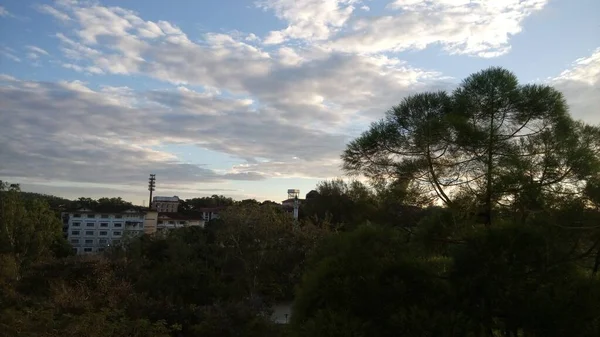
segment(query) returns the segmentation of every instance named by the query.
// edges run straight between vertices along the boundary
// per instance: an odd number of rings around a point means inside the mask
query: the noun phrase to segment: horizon
[[[343,177],[340,156],[346,144],[408,95],[426,90],[452,90],[464,77],[491,66],[501,66],[515,73],[522,83],[549,83],[565,94],[573,118],[592,124],[600,124],[600,26],[597,21],[600,1],[509,0],[504,2],[449,0],[435,2],[423,0],[276,0],[179,3],[176,7],[166,2],[62,0],[54,1],[8,1],[0,6],[0,143],[0,179],[21,185],[22,190],[73,199],[80,197],[120,197],[135,204],[148,203],[147,178],[150,173],[156,174],[156,196],[202,197],[217,194],[236,199],[285,201],[287,189],[300,189],[301,196],[314,189],[319,181]]]

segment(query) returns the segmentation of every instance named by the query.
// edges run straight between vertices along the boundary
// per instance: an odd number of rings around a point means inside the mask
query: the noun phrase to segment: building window
[[[72,239],[69,241],[73,244],[78,244],[79,243],[79,239]]]
[[[95,218],[95,214],[89,214],[88,213],[87,218]]]
[[[85,244],[93,244],[93,240],[91,239],[86,239],[85,242]]]
[[[101,217],[103,219],[108,219],[109,217],[109,215],[107,214],[102,214]]]
[[[73,214],[73,217],[76,218],[81,218],[81,214]]]
[[[164,221],[160,220],[159,219],[158,224],[163,224],[163,222]]]
[[[119,231],[114,231],[113,234],[113,236],[121,236],[121,232]]]
[[[184,224],[182,225],[186,224],[186,221],[180,221],[179,224]]]
[[[92,248],[84,248],[84,252],[92,252]]]
[[[119,219],[121,219],[123,216],[119,214],[120,215],[115,215],[114,218]]]
[[[80,231],[76,230],[77,231],[73,231],[72,230],[71,235],[80,235]]]
[[[106,244],[107,243],[107,239],[99,239],[98,243],[101,244]]]
[[[104,236],[108,235],[108,232],[106,231],[101,231],[100,230],[99,235]]]
[[[122,227],[122,223],[115,223],[114,222],[113,227],[117,228],[121,228]]]
[[[94,231],[86,231],[85,234],[87,236],[92,236],[94,235]]]
[[[108,223],[100,223],[100,227],[108,227]]]
[[[94,227],[95,225],[95,223],[86,223],[86,227]]]
[[[74,227],[80,227],[80,224],[82,223],[78,222],[73,222],[72,225]]]
[[[120,240],[116,239],[118,240],[112,240],[112,243],[115,244],[115,245],[120,243]]]
[[[168,221],[168,224],[175,224],[175,222],[173,221]]]

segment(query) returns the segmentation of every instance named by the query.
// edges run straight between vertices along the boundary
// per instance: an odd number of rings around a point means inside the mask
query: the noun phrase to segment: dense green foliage
[[[189,227],[171,231],[163,235],[143,236],[124,247],[113,248],[103,256],[64,257],[58,254],[41,254],[52,250],[53,242],[45,237],[61,237],[60,220],[45,206],[19,204],[19,192],[16,188],[3,196],[2,224],[27,231],[20,246],[2,252],[0,312],[0,331],[10,336],[236,336],[276,336],[282,333],[282,327],[272,323],[269,317],[272,305],[281,301],[291,301],[295,285],[299,282],[307,254],[323,235],[319,229],[308,224],[294,230],[293,219],[276,207],[251,203],[239,204],[222,213],[220,220],[211,222],[206,228]],[[47,222],[35,222],[27,213],[42,212]],[[18,215],[21,220],[14,224],[9,216],[17,210],[25,213]],[[29,254],[24,259],[20,247],[27,244]]]
[[[419,94],[407,98],[361,136],[350,143],[342,156],[347,172],[369,177],[374,186],[376,205],[414,205],[414,196],[429,197],[443,207],[431,207],[420,214],[416,226],[410,226],[402,216],[386,223],[402,230],[370,226],[332,238],[312,260],[297,294],[291,331],[298,336],[320,335],[335,336],[598,336],[600,332],[600,280],[597,274],[600,263],[600,219],[598,191],[600,172],[600,129],[571,120],[561,94],[548,86],[519,85],[513,74],[503,69],[492,68],[470,76],[451,95],[444,92]],[[400,192],[395,199],[384,191],[391,189]]]
[[[250,199],[237,202],[222,196],[189,199],[180,204],[183,212],[205,207],[226,207],[219,219],[210,221],[205,228],[187,227],[160,234],[140,236],[99,256],[69,257],[68,245],[61,236],[60,222],[45,202],[19,191],[18,185],[0,185],[0,335],[15,336],[374,336],[507,337],[600,336],[600,129],[571,119],[561,94],[549,86],[520,85],[514,75],[504,69],[492,68],[470,76],[453,92],[424,93],[408,97],[357,139],[351,142],[342,156],[346,171],[369,178],[369,182],[335,180],[322,182],[302,200],[299,222],[277,204]],[[133,206],[119,198],[79,199],[70,205],[94,208],[127,208]],[[275,325],[270,318],[272,304],[294,302],[290,325]],[[41,195],[55,208],[68,203]]]

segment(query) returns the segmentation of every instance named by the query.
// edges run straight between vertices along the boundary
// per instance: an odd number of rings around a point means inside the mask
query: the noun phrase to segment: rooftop
[[[184,214],[182,213],[166,212],[164,213],[162,212],[158,214],[158,220],[204,220],[202,213],[193,213],[189,212]]]
[[[165,196],[157,196],[153,197],[153,199],[154,202],[160,201],[158,202],[179,202],[180,200],[178,197],[178,196],[169,197]]]
[[[147,208],[136,206],[98,205],[100,206],[89,208],[81,208],[83,207],[66,209],[64,213],[91,213],[114,214],[120,214],[145,213]]]

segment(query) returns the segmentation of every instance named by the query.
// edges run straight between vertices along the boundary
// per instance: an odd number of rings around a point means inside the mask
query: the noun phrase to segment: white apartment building
[[[98,212],[88,209],[81,209],[71,212],[64,212],[62,216],[67,233],[67,238],[76,253],[81,254],[101,252],[107,247],[120,244],[125,237],[130,236],[138,235],[144,232],[144,224],[145,212],[133,209],[120,212]]]

